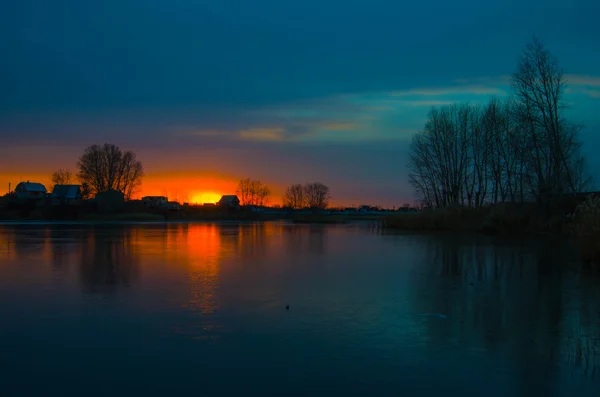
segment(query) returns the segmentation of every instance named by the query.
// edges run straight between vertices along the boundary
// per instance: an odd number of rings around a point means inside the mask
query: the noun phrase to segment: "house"
[[[125,207],[125,196],[122,192],[112,189],[102,192],[96,194],[95,199],[97,210],[104,213],[111,212],[115,212],[122,211]]]
[[[45,198],[47,191],[44,185],[40,183],[31,182],[27,181],[28,182],[21,182],[16,186],[14,191],[17,198],[27,200],[40,200]]]
[[[156,207],[167,206],[168,202],[168,198],[164,196],[144,196],[146,197],[142,197],[142,201],[146,206],[151,207]]]
[[[237,195],[223,195],[217,204],[221,207],[232,208],[239,208],[240,205],[240,201]]]
[[[81,204],[82,197],[80,185],[63,185],[59,184],[54,186],[51,196],[52,205],[76,205]]]

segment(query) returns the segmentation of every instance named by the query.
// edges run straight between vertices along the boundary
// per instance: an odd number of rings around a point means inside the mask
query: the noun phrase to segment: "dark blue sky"
[[[596,1],[516,1],[408,2],[376,0],[364,1],[284,1],[114,0],[91,1],[79,0],[34,1],[20,0],[0,4],[0,90],[0,132],[3,143],[0,155],[11,162],[0,164],[0,183],[18,172],[42,173],[45,148],[71,147],[80,150],[90,143],[110,141],[139,152],[151,177],[158,170],[216,172],[234,178],[251,175],[279,186],[298,181],[329,178],[334,195],[350,197],[357,202],[372,199],[386,204],[411,198],[405,175],[406,147],[412,133],[421,127],[430,105],[459,101],[483,102],[492,95],[503,96],[509,92],[506,82],[524,45],[537,33],[559,60],[571,84],[568,97],[573,117],[587,126],[583,136],[587,145],[600,144],[600,118],[597,111],[600,101],[600,4]],[[35,146],[37,166],[21,163]],[[65,157],[59,165],[72,166],[75,159]],[[591,159],[592,167],[600,170],[600,162]]]

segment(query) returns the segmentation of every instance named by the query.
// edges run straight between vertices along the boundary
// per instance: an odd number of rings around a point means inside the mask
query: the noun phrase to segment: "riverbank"
[[[503,204],[479,208],[477,209],[457,206],[448,208],[424,210],[417,213],[408,213],[396,214],[385,217],[382,221],[382,227],[388,229],[425,232],[437,232],[442,231],[480,233],[494,235],[558,234],[572,239],[579,248],[583,259],[589,261],[600,262],[600,198],[591,196],[573,208],[560,207],[550,213],[541,211],[535,204]]]
[[[90,212],[80,208],[37,208],[25,214],[18,210],[0,211],[0,221],[18,222],[61,221],[133,221],[137,222],[184,221],[265,221],[288,220],[295,223],[336,224],[351,221],[380,221],[390,213],[350,213],[328,212],[270,211],[248,211],[244,210],[232,211],[207,210],[177,211],[125,211],[109,213]]]

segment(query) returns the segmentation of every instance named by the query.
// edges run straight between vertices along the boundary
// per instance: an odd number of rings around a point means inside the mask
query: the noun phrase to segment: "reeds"
[[[600,197],[589,196],[586,200],[582,202],[576,207],[575,211],[570,217],[570,229],[574,236],[575,242],[579,248],[583,259],[589,261],[600,263]]]

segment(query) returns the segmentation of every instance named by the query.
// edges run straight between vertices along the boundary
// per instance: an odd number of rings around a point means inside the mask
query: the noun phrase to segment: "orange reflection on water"
[[[217,289],[219,282],[219,274],[220,260],[222,255],[221,248],[221,238],[217,226],[213,225],[187,225],[186,246],[185,244],[186,257],[188,261],[189,281],[189,291],[190,295],[188,305],[193,310],[206,314],[213,313],[217,308]]]

